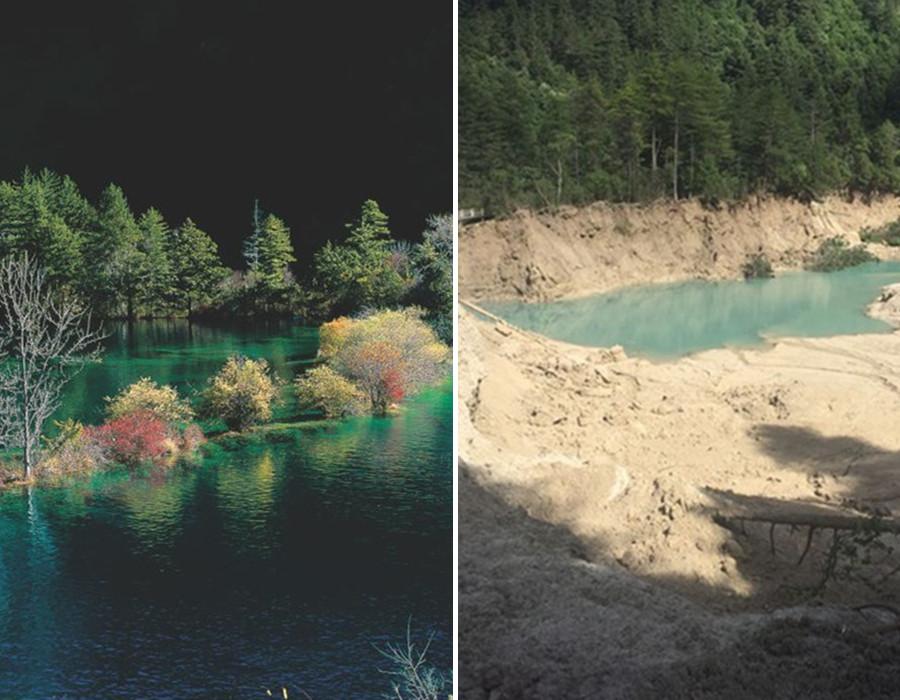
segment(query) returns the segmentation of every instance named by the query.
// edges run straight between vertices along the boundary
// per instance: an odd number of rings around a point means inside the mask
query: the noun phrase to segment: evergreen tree
[[[273,215],[268,215],[264,222],[258,244],[258,261],[256,269],[260,281],[266,290],[276,291],[285,289],[288,285],[288,274],[290,264],[296,261],[291,240],[290,230],[281,219]]]
[[[875,189],[891,191],[900,191],[900,166],[897,161],[900,156],[900,132],[891,120],[885,120],[875,131],[870,140],[870,156],[875,172],[873,185]]]
[[[358,307],[352,295],[360,268],[360,262],[358,252],[347,245],[340,245],[329,240],[314,254],[315,283],[322,296],[325,307],[337,315],[348,313]]]
[[[893,2],[878,0],[728,0],[551,0],[545,3],[516,0],[473,0],[461,5],[459,77],[460,124],[459,165],[461,207],[483,207],[499,212],[521,206],[545,206],[588,199],[639,200],[662,196],[740,197],[755,190],[807,198],[828,190],[855,189],[865,193],[899,191],[891,130],[900,118],[900,17]]]
[[[139,246],[141,234],[122,189],[114,184],[109,184],[99,198],[97,228],[88,234],[86,244],[86,259],[91,263],[82,282],[85,293],[94,298],[95,306],[114,313],[124,310],[129,320],[135,317],[137,297],[141,282],[134,272],[143,268],[143,255]]]
[[[248,269],[252,272],[256,270],[259,263],[259,245],[263,232],[264,223],[266,218],[265,213],[259,205],[259,200],[255,198],[251,220],[251,232],[244,241],[242,251],[243,256]]]
[[[328,243],[315,254],[315,272],[318,285],[329,303],[336,312],[345,313],[355,309],[370,307],[378,308],[397,304],[406,288],[396,268],[391,265],[389,254],[392,242],[387,216],[373,199],[363,202],[359,218],[346,226],[349,232],[346,242],[340,245]]]
[[[19,181],[0,183],[0,258],[27,252],[47,274],[47,280],[84,297],[100,315],[134,318],[142,314],[181,313],[194,314],[199,306],[214,303],[217,313],[253,314],[258,312],[297,313],[313,318],[371,308],[393,307],[413,302],[427,307],[427,318],[446,339],[451,326],[452,290],[452,228],[449,217],[432,220],[422,245],[392,240],[388,218],[373,199],[365,201],[342,243],[328,241],[314,256],[316,290],[303,290],[293,279],[290,266],[296,261],[290,231],[284,221],[271,214],[259,222],[254,269],[249,275],[231,274],[221,263],[215,242],[189,219],[172,231],[159,211],[150,207],[136,222],[122,189],[112,183],[103,190],[96,209],[82,196],[73,180],[45,169],[36,174],[26,169]],[[254,217],[262,212],[257,204]]]
[[[378,307],[385,304],[384,294],[389,291],[385,288],[387,269],[387,260],[391,239],[387,215],[382,212],[378,204],[373,200],[366,200],[362,205],[359,218],[353,223],[346,226],[350,230],[346,245],[357,254],[353,257],[358,263],[350,293],[357,299],[360,306],[365,307],[369,306]]]
[[[73,180],[68,176],[62,176],[50,170],[45,168],[35,177],[27,171],[23,178],[25,182],[39,183],[44,192],[45,199],[50,210],[62,219],[65,224],[76,234],[81,235],[95,227],[97,223],[97,213],[81,192]]]
[[[172,300],[181,309],[185,311],[190,318],[199,305],[209,302],[227,273],[227,269],[222,266],[215,242],[188,217],[181,226],[171,231],[169,236],[168,257],[172,264],[173,281],[172,290]]]
[[[140,280],[139,301],[149,313],[156,315],[164,310],[168,299],[173,291],[173,267],[169,257],[168,246],[171,232],[161,213],[154,208],[149,208],[141,217],[138,223],[141,233],[141,238],[139,247],[141,268],[135,271]]]
[[[453,217],[448,214],[430,217],[421,243],[416,246],[414,261],[417,273],[417,283],[411,295],[413,303],[428,309],[427,319],[431,324],[437,334],[444,342],[452,343],[453,331]]]
[[[377,202],[369,199],[362,204],[360,215],[356,221],[345,226],[350,231],[347,242],[359,250],[383,251],[390,239],[390,232],[387,215],[382,212]]]
[[[51,282],[71,286],[77,283],[83,264],[83,233],[70,227],[60,213],[60,207],[49,177],[36,178],[26,170],[20,183],[0,183],[0,254],[27,252],[46,272]],[[50,172],[44,171],[45,176]]]

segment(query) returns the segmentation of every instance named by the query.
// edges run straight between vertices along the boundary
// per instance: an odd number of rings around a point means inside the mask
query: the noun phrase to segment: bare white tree
[[[446,682],[442,674],[434,667],[427,663],[427,655],[434,636],[432,632],[420,650],[412,640],[410,618],[407,625],[405,645],[386,644],[384,648],[376,647],[380,654],[391,662],[391,669],[379,669],[380,672],[393,677],[390,694],[383,696],[397,700],[438,700],[442,697]]]
[[[85,363],[98,357],[103,336],[99,326],[94,326],[90,311],[72,296],[52,289],[44,272],[33,259],[26,255],[21,257],[10,257],[0,263],[0,447],[22,449],[25,478],[30,479],[38,459],[43,426],[58,406],[63,387]]]

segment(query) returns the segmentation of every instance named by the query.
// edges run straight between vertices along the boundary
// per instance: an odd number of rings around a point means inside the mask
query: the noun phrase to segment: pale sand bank
[[[460,635],[462,695],[467,698],[673,698],[900,697],[900,634],[873,631],[896,618],[885,611],[856,612],[851,606],[872,602],[900,604],[899,551],[867,548],[852,560],[844,549],[831,566],[832,531],[815,529],[805,556],[809,528],[747,523],[742,527],[717,524],[727,490],[741,496],[743,508],[803,517],[816,508],[854,518],[875,511],[890,517],[900,509],[900,333],[788,340],[755,350],[713,350],[668,363],[654,363],[603,350],[569,346],[482,320],[463,310],[460,321]],[[897,317],[897,299],[890,293],[872,314]],[[879,541],[900,551],[898,537],[884,534]]]
[[[522,211],[510,217],[463,227],[460,233],[459,290],[462,299],[516,299],[538,301],[575,297],[604,292],[626,285],[676,281],[695,278],[709,279],[738,278],[747,256],[764,250],[777,270],[798,269],[824,239],[838,235],[858,244],[861,228],[879,226],[900,218],[900,196],[881,197],[868,204],[831,195],[820,203],[807,204],[776,198],[755,198],[739,204],[709,210],[695,200],[638,205],[599,203],[583,208],[567,207],[554,215]],[[898,258],[900,250],[872,244],[869,248],[883,259]]]

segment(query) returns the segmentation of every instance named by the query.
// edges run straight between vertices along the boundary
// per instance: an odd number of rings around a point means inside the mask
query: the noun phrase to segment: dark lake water
[[[881,287],[900,280],[900,262],[879,262],[829,273],[801,272],[786,273],[775,278],[749,281],[699,281],[629,287],[612,293],[550,303],[486,302],[483,307],[514,324],[558,340],[581,345],[603,347],[619,344],[630,354],[665,359],[719,347],[761,345],[766,339],[789,336],[804,337],[891,331],[890,325],[865,315],[865,308],[876,298]]]
[[[200,463],[139,474],[107,473],[64,486],[0,493],[0,698],[265,698],[265,688],[289,688],[290,697],[335,698],[372,698],[388,690],[383,661],[373,645],[402,639],[410,615],[414,632],[436,631],[431,660],[444,671],[450,670],[452,601],[452,393],[449,381],[412,399],[398,415],[310,425],[271,436],[214,444]],[[59,415],[94,421],[102,414],[101,398],[144,375],[187,391],[201,386],[232,351],[268,359],[287,380],[316,353],[317,331],[291,326],[230,330],[178,323],[149,323],[115,327],[103,363],[86,370],[71,387]],[[294,418],[296,408],[288,401],[277,417]]]

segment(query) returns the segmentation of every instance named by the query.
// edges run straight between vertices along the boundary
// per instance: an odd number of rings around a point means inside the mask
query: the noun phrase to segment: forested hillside
[[[867,194],[900,190],[900,2],[889,0],[462,0],[460,28],[459,144],[461,204],[499,212],[520,205],[541,207],[598,200],[629,201],[697,196],[714,201],[765,191],[808,199],[836,190]]]

